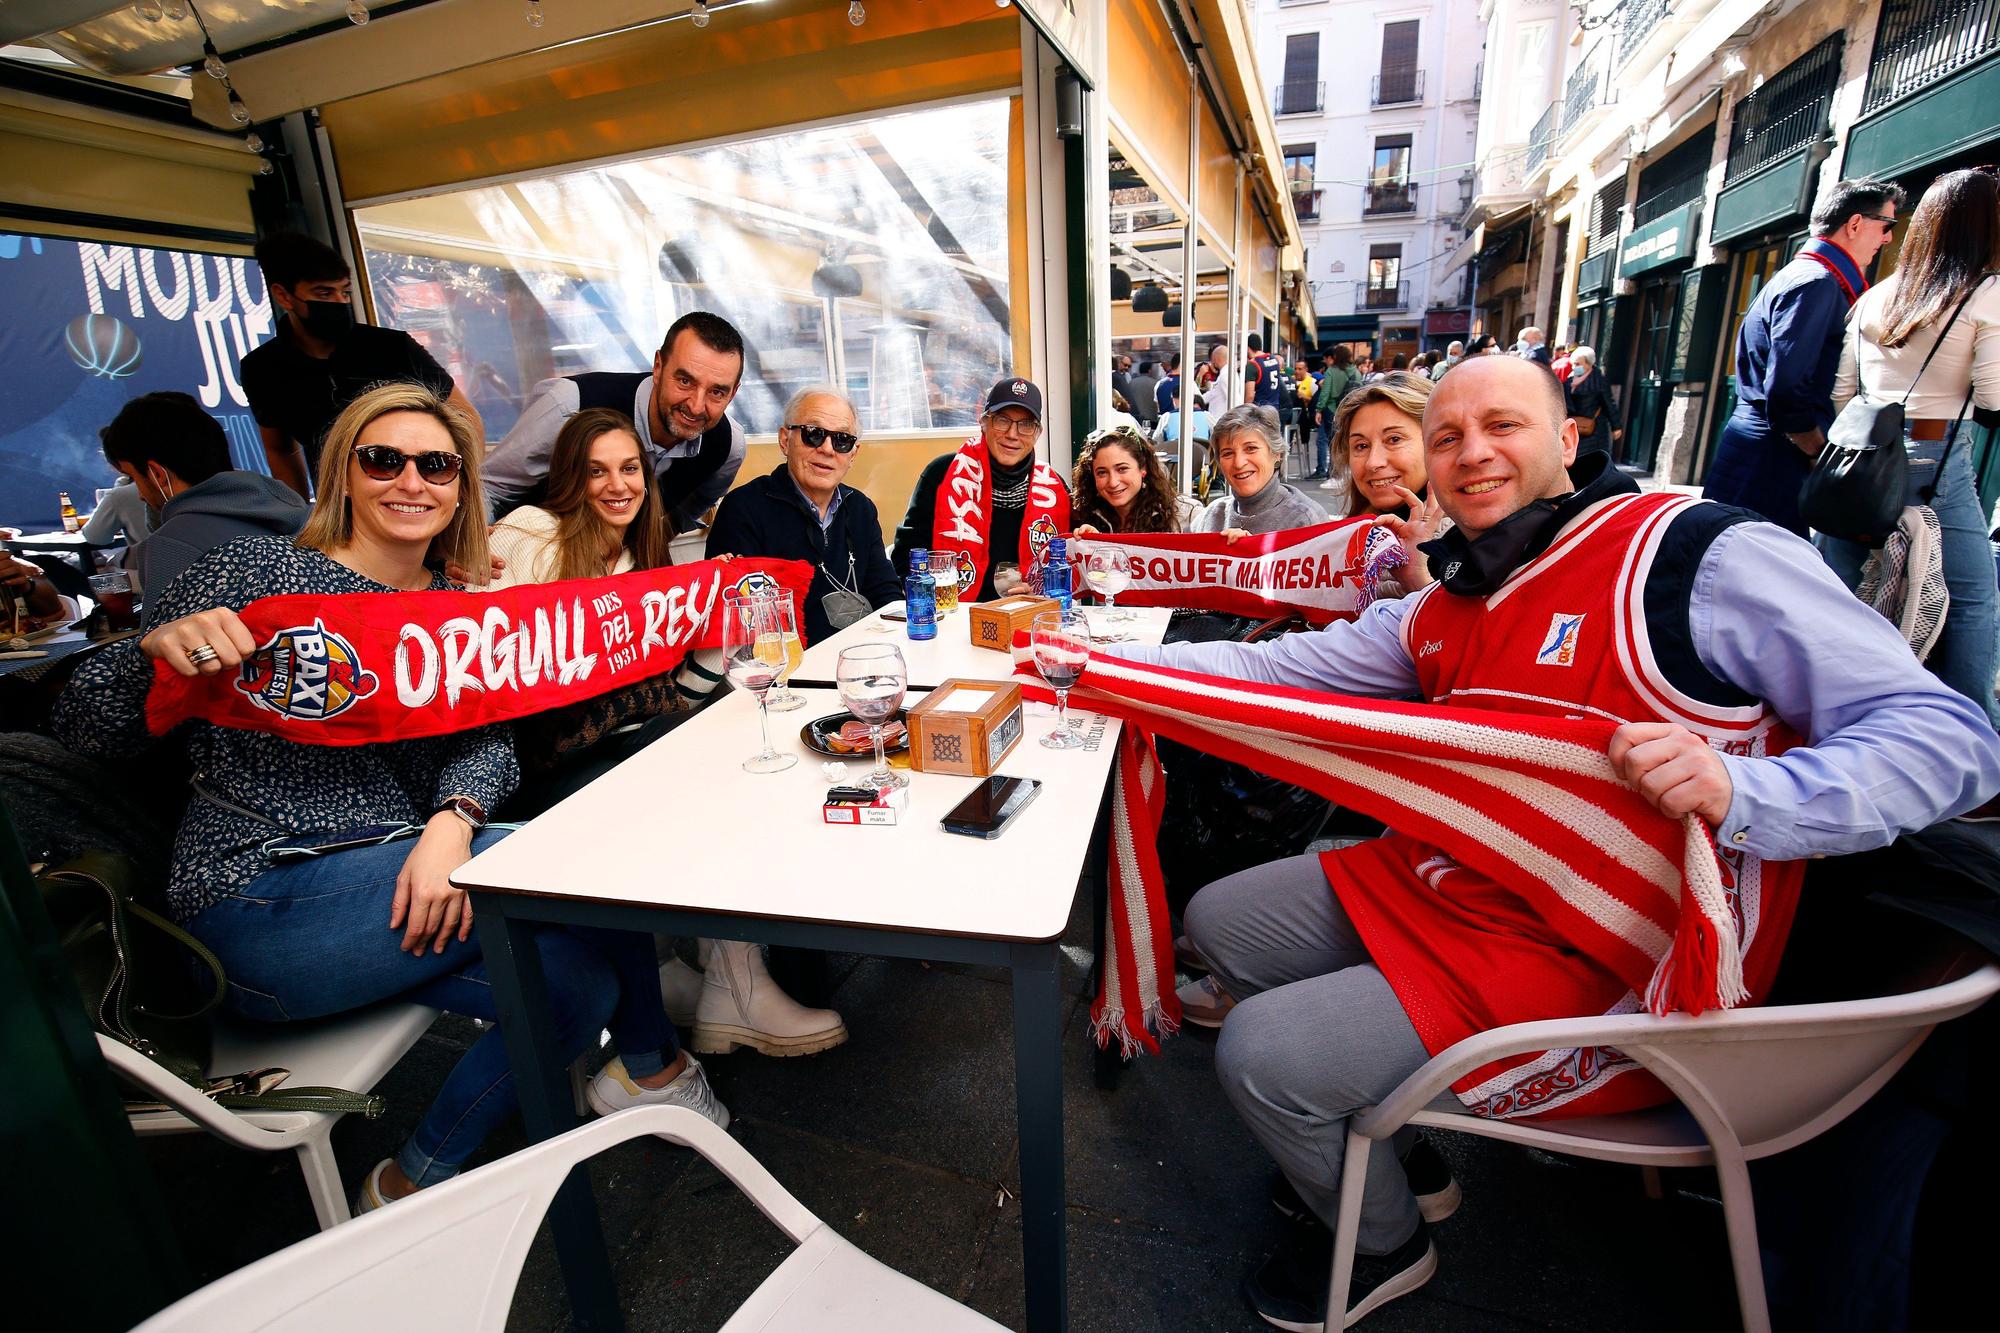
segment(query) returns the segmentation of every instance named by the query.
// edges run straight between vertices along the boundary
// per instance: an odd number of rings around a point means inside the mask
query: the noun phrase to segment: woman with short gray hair
[[[1245,404],[1230,409],[1217,419],[1211,430],[1210,449],[1212,463],[1228,490],[1210,503],[1197,518],[1191,531],[1224,533],[1233,542],[1237,537],[1310,526],[1327,521],[1327,515],[1314,500],[1282,480],[1279,473],[1286,452],[1278,413],[1270,407]]]
[[[1567,416],[1577,423],[1579,450],[1611,449],[1616,433],[1611,421],[1611,402],[1608,381],[1599,368],[1595,350],[1586,344],[1571,350],[1569,374],[1564,384]]]

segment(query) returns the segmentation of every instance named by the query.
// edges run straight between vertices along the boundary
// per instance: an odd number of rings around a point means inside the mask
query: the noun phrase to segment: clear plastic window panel
[[[985,388],[1010,364],[1006,100],[994,100],[878,118],[361,208],[354,212],[378,320],[416,336],[465,388],[495,439],[505,434],[540,381],[581,371],[648,368],[666,327],[690,309],[717,312],[741,330],[749,353],[732,415],[752,434],[776,431],[788,395],[808,383],[835,382],[854,398],[867,432],[925,430],[973,423]]]

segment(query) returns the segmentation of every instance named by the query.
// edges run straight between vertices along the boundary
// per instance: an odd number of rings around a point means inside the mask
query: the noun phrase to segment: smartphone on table
[[[996,838],[1016,815],[1035,799],[1042,786],[1040,780],[994,775],[981,780],[968,795],[941,820],[941,827],[948,832],[988,839]]]

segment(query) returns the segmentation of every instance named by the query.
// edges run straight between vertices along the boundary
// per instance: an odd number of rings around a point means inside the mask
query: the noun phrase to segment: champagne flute
[[[1036,667],[1057,696],[1058,719],[1055,729],[1041,740],[1041,746],[1054,749],[1080,748],[1087,743],[1078,732],[1071,729],[1067,709],[1067,695],[1085,669],[1090,655],[1090,637],[1087,622],[1080,612],[1059,612],[1043,612],[1034,618],[1031,630],[1031,646]]]
[[[899,649],[894,643],[871,643],[843,649],[837,660],[836,679],[841,700],[855,717],[869,724],[875,751],[876,765],[863,784],[881,792],[908,785],[908,779],[891,771],[885,755],[883,726],[902,705],[907,686],[907,669]]]
[[[1102,549],[1089,551],[1084,562],[1084,575],[1086,586],[1105,600],[1104,623],[1118,623],[1132,620],[1130,613],[1119,613],[1114,600],[1130,583],[1130,572],[1124,556],[1116,552]],[[1102,643],[1126,642],[1130,636],[1120,631],[1112,630],[1094,636],[1096,641]]]
[[[767,698],[766,707],[770,712],[787,712],[797,710],[805,705],[804,697],[788,689],[788,683],[802,662],[803,651],[797,625],[795,606],[790,593],[780,587],[765,598],[772,603],[777,626],[776,636],[766,647],[760,648],[760,654],[779,667],[776,685]]]
[[[795,765],[797,756],[775,752],[770,742],[766,704],[768,692],[777,675],[777,665],[769,659],[765,641],[782,651],[781,633],[776,617],[777,605],[768,599],[741,599],[725,598],[723,613],[725,673],[733,685],[752,692],[757,700],[763,746],[759,753],[741,764],[746,771],[759,774],[780,772]]]

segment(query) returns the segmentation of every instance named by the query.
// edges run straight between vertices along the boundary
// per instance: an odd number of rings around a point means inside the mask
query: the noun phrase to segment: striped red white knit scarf
[[[1070,702],[1116,716],[1126,723],[1115,775],[1103,986],[1093,1008],[1093,1030],[1101,1044],[1116,1038],[1128,1056],[1178,1028],[1170,922],[1156,848],[1164,782],[1152,737],[1163,736],[1313,791],[1428,843],[1521,895],[1572,946],[1631,986],[1655,1013],[1731,1007],[1747,999],[1737,932],[1723,892],[1709,831],[1699,819],[1669,820],[1614,774],[1606,753],[1614,723],[1377,701],[1225,679],[1094,655]],[[1053,698],[1043,687],[1028,683],[1025,695]]]

